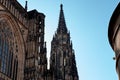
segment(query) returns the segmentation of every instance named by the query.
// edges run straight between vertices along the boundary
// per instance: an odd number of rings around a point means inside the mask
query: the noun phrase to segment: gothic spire
[[[57,32],[60,33],[67,33],[67,29],[65,21],[63,9],[63,5],[61,3],[60,8],[60,12],[59,19],[58,28]]]

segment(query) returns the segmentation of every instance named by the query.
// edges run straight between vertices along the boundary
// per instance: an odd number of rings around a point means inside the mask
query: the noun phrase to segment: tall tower
[[[70,41],[70,34],[67,29],[65,20],[64,15],[63,9],[63,5],[61,3],[60,7],[60,10],[59,21],[57,30],[54,36],[53,35],[53,39],[51,43],[51,49],[50,64],[50,70],[51,70],[53,74],[53,79],[51,80],[79,80],[78,77],[78,75],[76,65],[75,56],[74,51],[72,47],[72,41]]]
[[[27,49],[25,59],[26,60],[25,63],[25,76],[24,80],[45,80],[46,76],[47,69],[47,65],[46,50],[46,43],[44,41],[44,18],[45,18],[44,14],[40,13],[35,10],[31,10],[33,11],[28,12],[28,17],[29,21],[28,25],[29,23],[28,34],[27,45]]]

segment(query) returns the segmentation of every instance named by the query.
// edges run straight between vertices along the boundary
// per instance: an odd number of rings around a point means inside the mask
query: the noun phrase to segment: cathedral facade
[[[46,43],[44,39],[45,30],[45,14],[41,13],[36,10],[27,11],[27,1],[24,9],[21,5],[17,0],[0,0],[0,80],[79,80],[76,64],[75,58],[75,54],[72,46],[72,42],[70,39],[70,32],[68,32],[67,27],[65,21],[63,9],[63,5],[61,3],[60,9],[60,13],[57,31],[56,32],[51,43],[50,63],[50,69],[47,69],[47,64],[48,66],[46,54],[47,55]]]

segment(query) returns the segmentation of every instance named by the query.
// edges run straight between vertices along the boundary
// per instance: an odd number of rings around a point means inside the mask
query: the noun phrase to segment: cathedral
[[[73,47],[72,41],[70,39],[70,33],[67,28],[64,15],[63,6],[61,3],[60,8],[60,12],[58,24],[58,27],[55,33],[51,42],[50,62],[50,69],[47,68],[48,64],[47,55],[46,57],[47,53],[46,43],[44,39],[45,31],[45,14],[41,13],[36,10],[27,11],[27,0],[25,7],[21,6],[21,4],[16,0],[0,0],[0,80],[79,80],[79,78],[76,65],[75,54]]]

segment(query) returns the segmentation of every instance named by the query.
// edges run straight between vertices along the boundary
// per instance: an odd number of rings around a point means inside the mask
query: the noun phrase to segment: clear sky
[[[38,11],[43,13],[46,15],[45,22],[45,40],[47,43],[47,53],[49,57],[50,52],[50,48],[51,44],[50,43],[55,32],[58,26],[58,21],[60,9],[60,4],[62,3],[63,5],[64,13],[67,26],[68,30],[70,30],[71,36],[71,40],[73,41],[73,45],[75,52],[76,59],[79,77],[80,80],[118,80],[118,79],[115,67],[115,62],[113,59],[114,55],[115,56],[113,51],[109,44],[108,39],[108,26],[110,19],[111,16],[114,10],[119,2],[119,0],[28,0],[28,11],[33,9],[37,9]],[[18,0],[24,7],[25,4],[25,0]]]

